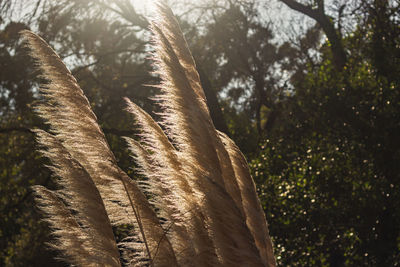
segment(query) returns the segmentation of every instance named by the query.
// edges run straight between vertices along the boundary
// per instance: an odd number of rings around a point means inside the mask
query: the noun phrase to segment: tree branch
[[[313,9],[309,6],[305,5],[293,0],[279,0],[290,8],[299,12],[313,19],[319,23],[328,39],[331,45],[331,49],[333,57],[333,62],[335,66],[338,71],[342,71],[347,61],[347,57],[343,46],[341,38],[338,32],[335,28],[331,18],[325,14],[324,7],[324,1],[322,0],[317,1],[318,5],[317,9]]]
[[[290,8],[308,16],[308,17],[312,18],[316,20],[317,15],[318,11],[316,10],[314,10],[310,7],[295,1],[291,0],[279,0],[284,3]]]

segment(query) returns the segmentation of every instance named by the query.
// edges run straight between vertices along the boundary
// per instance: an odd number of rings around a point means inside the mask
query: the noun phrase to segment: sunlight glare
[[[131,0],[132,5],[139,14],[146,15],[150,14],[152,11],[155,0]]]

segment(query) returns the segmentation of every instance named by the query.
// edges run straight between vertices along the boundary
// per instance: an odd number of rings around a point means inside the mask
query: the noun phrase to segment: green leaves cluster
[[[374,31],[371,38],[359,35],[358,30],[344,41],[350,57],[345,68],[342,72],[335,71],[330,58],[330,51],[322,49],[322,60],[317,67],[309,68],[305,77],[295,83],[295,94],[284,102],[284,115],[275,129],[269,133],[266,141],[262,143],[261,152],[251,163],[253,174],[259,186],[260,193],[270,224],[270,231],[275,238],[276,250],[281,265],[308,266],[395,266],[399,263],[400,241],[400,212],[396,207],[400,206],[399,176],[400,144],[398,136],[400,129],[399,118],[400,102],[399,79],[392,75],[392,69],[399,70],[399,64],[393,60],[391,67],[382,69],[371,46],[381,45],[387,48],[385,58],[398,53],[398,36],[391,40],[380,39],[385,44],[375,44]]]

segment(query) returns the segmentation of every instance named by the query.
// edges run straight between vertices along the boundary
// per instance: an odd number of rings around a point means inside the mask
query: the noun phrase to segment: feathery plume
[[[159,19],[150,25],[154,34],[154,62],[161,79],[161,94],[156,97],[162,109],[161,120],[158,124],[142,109],[127,99],[127,111],[133,114],[140,130],[139,141],[126,137],[126,141],[139,167],[139,173],[147,179],[137,183],[131,179],[119,168],[87,99],[74,78],[58,56],[41,38],[26,30],[23,34],[48,83],[39,90],[46,100],[37,107],[38,114],[50,125],[50,133],[37,130],[38,142],[43,147],[42,152],[52,163],[51,167],[61,188],[56,193],[39,186],[34,188],[39,207],[47,214],[46,218],[56,237],[56,246],[62,251],[69,262],[82,266],[91,265],[120,266],[119,255],[111,227],[126,224],[134,226],[132,235],[119,243],[123,259],[131,265],[170,266],[276,266],[266,221],[245,158],[231,139],[216,130],[212,122],[195,64],[178,23],[171,11],[165,4],[157,3]]]
[[[214,246],[204,224],[204,215],[200,208],[202,203],[198,199],[186,175],[182,161],[179,157],[176,150],[162,130],[160,126],[144,111],[138,106],[126,99],[128,106],[128,111],[134,115],[142,132],[140,136],[144,147],[130,139],[126,139],[132,152],[136,157],[137,161],[142,168],[143,175],[150,178],[155,177],[149,181],[151,193],[160,192],[156,202],[156,206],[169,213],[166,217],[173,218],[170,222],[181,227],[185,227],[190,238],[186,240],[181,240],[184,236],[178,238],[182,233],[175,234],[174,226],[170,229],[171,241],[178,256],[178,262],[188,262],[181,266],[188,266],[194,262],[199,266],[213,265],[217,263],[217,258],[214,250]],[[149,162],[149,157],[153,164],[150,169]],[[162,190],[158,190],[159,186],[164,186]],[[147,153],[144,148],[151,152]],[[195,251],[192,252],[191,245]],[[158,182],[160,179],[162,183]]]
[[[276,266],[276,264],[273,252],[272,242],[269,235],[268,225],[260,202],[257,196],[255,185],[250,173],[247,162],[244,156],[236,145],[226,134],[219,132],[220,137],[224,144],[234,167],[235,176],[238,182],[242,196],[243,202],[243,206],[246,217],[246,223],[251,232],[264,264],[267,266]]]
[[[160,264],[164,266],[172,266],[176,264],[176,259],[171,246],[167,239],[163,238],[164,232],[155,213],[145,197],[133,180],[128,177],[116,164],[116,160],[107,143],[104,135],[97,122],[97,118],[91,110],[89,103],[75,79],[56,53],[38,36],[29,31],[23,31],[22,34],[28,42],[32,57],[36,58],[44,78],[50,82],[39,89],[46,101],[39,104],[36,111],[50,126],[50,130],[75,160],[84,167],[97,187],[104,202],[109,218],[113,225],[133,224],[140,230],[139,241],[128,245],[137,250],[141,250],[155,264]],[[157,251],[157,257],[152,258],[151,254]],[[123,245],[128,246],[127,241]]]
[[[208,109],[201,95],[196,92],[188,78],[187,72],[182,65],[174,48],[180,51],[187,49],[186,42],[181,44],[175,40],[173,46],[167,37],[174,34],[164,34],[162,26],[155,22],[151,25],[155,35],[154,40],[156,51],[154,57],[162,82],[160,87],[162,93],[158,98],[164,111],[161,115],[170,137],[175,143],[178,149],[177,153],[184,164],[188,179],[199,198],[198,200],[205,215],[207,227],[215,245],[220,264],[234,266],[246,265],[257,266],[262,265],[254,240],[245,223],[244,215],[241,209],[241,201],[235,202],[234,198],[240,198],[240,191],[233,192],[234,184],[237,183],[233,176],[229,177],[222,175],[227,170],[220,170],[224,166],[231,166],[230,162],[226,162],[227,158],[223,147],[211,120]],[[170,16],[169,8],[161,4],[158,11],[162,18]],[[179,29],[176,20],[171,18],[168,24],[176,24],[173,29]],[[219,157],[218,148],[221,155],[225,154],[225,158]],[[199,79],[197,85],[201,88]]]
[[[64,251],[66,255],[73,263],[81,265],[92,265],[101,262],[108,266],[119,266],[119,254],[112,230],[112,228],[101,197],[97,189],[89,175],[83,167],[75,160],[71,156],[57,139],[52,135],[40,130],[36,130],[37,138],[40,145],[47,148],[41,152],[51,160],[52,166],[51,168],[61,188],[58,192],[52,192],[40,186],[34,187],[38,202],[40,207],[48,216],[48,220],[55,231],[54,234],[58,237],[58,241],[53,246]],[[72,212],[66,207],[70,207],[77,214],[72,216]]]

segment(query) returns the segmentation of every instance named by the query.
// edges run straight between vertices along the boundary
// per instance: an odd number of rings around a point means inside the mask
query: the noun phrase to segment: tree
[[[271,233],[286,233],[275,237],[282,264],[335,266],[354,265],[395,265],[399,260],[399,224],[400,214],[396,208],[400,199],[398,193],[399,170],[396,164],[399,158],[398,125],[399,107],[398,80],[394,80],[391,70],[399,67],[397,60],[390,60],[390,68],[383,68],[375,56],[378,51],[381,57],[387,58],[399,52],[397,46],[398,38],[381,28],[384,16],[386,29],[396,29],[398,22],[386,15],[392,8],[382,8],[378,3],[363,11],[364,17],[359,22],[357,29],[342,40],[348,53],[346,72],[337,72],[329,54],[329,46],[321,46],[322,60],[315,68],[310,66],[305,78],[296,81],[294,95],[285,101],[283,115],[278,125],[269,133],[258,158],[253,161],[254,173],[263,184],[260,192],[265,198],[265,207],[271,216]],[[377,38],[383,33],[392,40],[386,43],[386,38]],[[375,47],[386,47],[382,51]]]
[[[227,95],[229,100],[225,103],[224,109],[236,110],[237,113],[246,113],[254,122],[259,136],[262,136],[267,122],[272,124],[274,114],[278,108],[283,89],[279,84],[281,77],[278,66],[282,63],[284,55],[280,53],[280,49],[272,40],[274,36],[270,27],[259,19],[255,2],[246,6],[230,4],[220,13],[214,17],[214,21],[208,25],[206,34],[195,44],[194,55],[201,53],[196,53],[196,45],[204,49],[204,45],[214,53],[203,54],[198,57],[200,64],[208,66],[208,76],[214,83],[214,87],[219,89],[221,94]],[[240,132],[236,137],[240,139],[239,135],[244,133]]]
[[[347,61],[347,56],[344,48],[342,42],[341,31],[335,28],[333,19],[325,13],[325,1],[321,0],[311,1],[313,3],[304,4],[300,2],[292,0],[279,0],[284,3],[289,7],[313,19],[320,25],[327,37],[330,42],[333,60],[335,66],[337,71],[342,71]],[[342,5],[339,10],[339,17],[343,11],[343,8],[345,8],[346,4]]]

